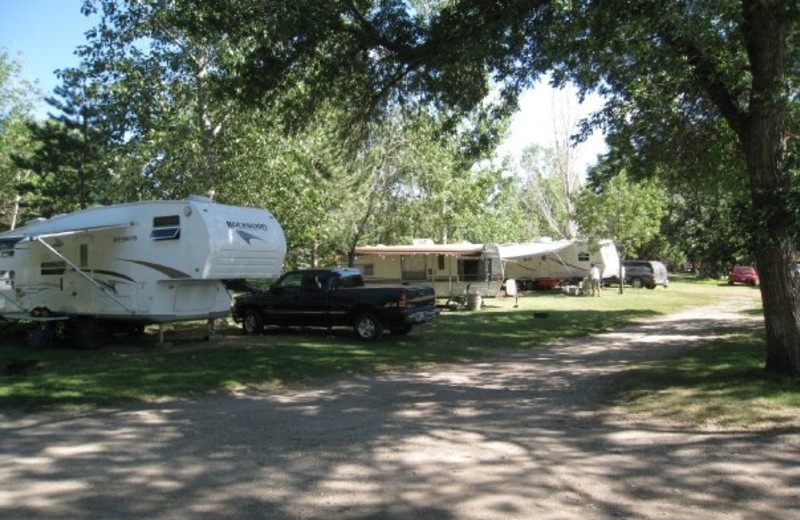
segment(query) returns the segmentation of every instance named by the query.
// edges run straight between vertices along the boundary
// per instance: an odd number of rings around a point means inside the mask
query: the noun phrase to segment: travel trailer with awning
[[[139,327],[147,324],[224,317],[230,312],[231,295],[226,286],[236,280],[275,278],[280,275],[286,251],[285,235],[276,219],[267,210],[213,203],[208,198],[193,196],[183,201],[150,201],[91,208],[68,214],[31,222],[17,229],[0,234],[0,317],[10,320],[67,321],[77,326],[77,332],[94,331],[99,323]]]
[[[486,296],[495,296],[503,290],[506,280],[513,279],[521,290],[552,286],[586,277],[592,263],[597,264],[604,278],[615,276],[619,268],[619,259],[615,245],[609,239],[593,242],[582,240],[556,240],[540,238],[526,243],[490,244],[459,243],[455,244],[436,244],[429,240],[415,240],[411,245],[383,245],[355,247],[355,266],[361,270],[364,280],[370,283],[403,283],[426,284],[433,286],[438,297],[451,297],[468,291]]]
[[[514,279],[521,289],[546,288],[567,283],[577,282],[588,275],[592,263],[597,265],[603,279],[619,275],[619,258],[617,250],[613,242],[609,240],[590,241],[586,240],[554,240],[547,238],[539,238],[527,243],[506,244],[498,246],[498,252],[503,260],[504,274],[507,279]]]
[[[464,294],[467,290],[484,295],[494,295],[501,290],[503,279],[503,269],[496,245],[488,244],[457,243],[453,244],[437,244],[427,239],[416,239],[409,245],[380,245],[356,247],[354,252],[356,257],[354,266],[360,269],[362,276],[367,283],[402,283],[425,284],[433,287],[438,297],[447,297]]]

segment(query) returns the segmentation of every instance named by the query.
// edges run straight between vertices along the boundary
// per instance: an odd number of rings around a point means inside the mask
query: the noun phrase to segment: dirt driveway
[[[596,394],[610,375],[641,359],[662,356],[723,331],[741,302],[730,302],[726,307],[686,312],[655,323],[484,362],[439,367],[426,371],[354,378],[320,388],[285,390],[75,413],[0,416],[0,518],[268,519],[584,519],[627,518],[800,520],[800,431],[776,433],[686,431],[657,424],[608,419],[597,412]]]

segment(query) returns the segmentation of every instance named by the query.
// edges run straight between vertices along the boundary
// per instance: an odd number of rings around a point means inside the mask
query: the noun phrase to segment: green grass
[[[548,342],[619,328],[641,320],[730,297],[758,300],[758,291],[748,287],[728,287],[716,282],[699,283],[688,280],[672,284],[669,289],[629,290],[620,296],[615,288],[604,291],[602,298],[568,297],[557,292],[537,293],[519,298],[517,308],[513,299],[487,299],[481,312],[444,312],[437,321],[420,327],[405,337],[387,336],[375,343],[358,342],[348,329],[336,329],[330,337],[318,329],[278,331],[255,337],[244,336],[237,328],[223,329],[219,340],[211,343],[201,341],[205,330],[196,324],[179,324],[166,334],[172,347],[156,347],[153,330],[143,339],[117,338],[99,350],[45,349],[33,350],[25,346],[24,336],[7,335],[0,343],[0,368],[18,360],[35,360],[37,365],[22,375],[0,375],[0,406],[7,409],[30,410],[111,405],[126,401],[153,401],[230,392],[247,387],[313,384],[357,373],[368,373],[440,363],[475,360],[514,350],[545,346]],[[733,358],[720,365],[704,360],[681,365],[648,365],[627,377],[632,386],[618,385],[617,405],[652,407],[643,400],[652,398],[655,373],[669,384],[671,371],[686,371],[686,385],[709,384],[708,369],[718,374],[726,366],[742,367],[739,351],[724,352]],[[738,378],[718,380],[723,387],[728,380],[737,387],[763,380],[759,374],[759,353]],[[796,407],[797,388],[789,389],[788,407]],[[781,394],[768,392],[769,400]],[[757,337],[748,341],[758,346]]]
[[[656,419],[670,423],[704,428],[711,427],[756,429],[800,427],[800,386],[797,381],[769,377],[763,370],[764,352],[763,329],[738,333],[702,346],[678,357],[645,363],[628,372],[608,388],[608,399],[617,412]]]

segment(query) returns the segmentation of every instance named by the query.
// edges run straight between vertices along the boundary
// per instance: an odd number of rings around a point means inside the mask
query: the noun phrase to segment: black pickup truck
[[[365,285],[359,270],[350,268],[331,268],[327,269],[306,269],[287,272],[266,290],[251,291],[235,297],[232,306],[232,317],[249,334],[260,334],[266,325],[289,326],[352,326],[355,333],[361,339],[369,341],[378,339],[385,329],[396,335],[407,334],[413,326],[430,320],[436,315],[434,290],[430,287],[416,286]]]

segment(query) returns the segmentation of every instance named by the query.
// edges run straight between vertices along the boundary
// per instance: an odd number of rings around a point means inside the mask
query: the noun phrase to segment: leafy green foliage
[[[0,50],[0,213],[2,217],[2,228],[16,227],[17,223],[27,218],[19,204],[18,193],[19,184],[28,180],[30,172],[18,166],[12,159],[12,155],[30,153],[32,145],[29,126],[32,122],[31,110],[35,98],[39,95],[38,88],[20,79],[21,65],[18,60],[12,60],[5,51]]]
[[[115,130],[106,124],[100,102],[100,92],[102,85],[91,80],[82,69],[69,69],[60,73],[63,84],[55,89],[56,96],[45,99],[57,111],[48,122],[30,125],[33,140],[37,147],[26,157],[15,154],[15,161],[18,166],[35,172],[38,178],[20,187],[27,205],[38,209],[39,215],[44,216],[73,211],[93,204],[108,202],[104,195],[110,188],[108,170],[105,162],[115,137]]]
[[[662,222],[662,236],[668,237],[669,243],[684,252],[686,259],[691,261],[699,270],[700,275],[715,278],[726,275],[732,265],[739,263],[748,265],[753,263],[748,247],[749,232],[745,218],[748,212],[746,204],[723,194],[712,195],[701,192],[687,193],[675,192],[668,195],[667,214]]]
[[[576,204],[576,218],[581,234],[594,238],[612,238],[622,258],[631,257],[644,245],[659,233],[665,205],[665,194],[656,181],[631,181],[624,171],[601,185],[597,191],[587,188],[579,195]]]
[[[575,231],[573,202],[581,185],[580,179],[567,159],[553,149],[530,144],[523,152],[521,163],[522,172],[525,176],[519,185],[519,203],[529,218],[527,222],[527,237],[542,236],[555,236],[559,238],[574,238]]]
[[[259,143],[259,125],[269,120],[266,142],[280,144],[271,150],[296,149],[281,140],[333,110],[340,146],[349,153],[364,153],[359,145],[374,137],[370,126],[399,108],[428,107],[445,130],[480,105],[486,114],[505,115],[514,106],[518,92],[550,69],[556,83],[572,80],[586,92],[596,89],[609,100],[604,109],[585,125],[603,127],[611,143],[608,172],[626,171],[633,179],[659,176],[667,188],[724,195],[731,208],[746,209],[748,247],[761,272],[768,316],[768,371],[800,375],[800,334],[795,311],[800,293],[792,273],[799,198],[797,194],[797,97],[800,7],[790,0],[740,0],[663,2],[619,0],[568,2],[537,0],[410,2],[399,0],[237,0],[200,4],[188,0],[125,2],[114,0],[87,1],[84,9],[102,12],[102,21],[81,53],[105,110],[104,115],[117,131],[111,137],[124,155],[87,154],[89,166],[106,160],[126,195],[150,193],[170,198],[213,189],[221,193],[236,182],[237,140]],[[274,179],[256,179],[260,201],[300,193],[299,198],[282,200],[281,216],[312,258],[339,226],[291,221],[291,215],[308,210],[309,219],[331,209],[351,217],[352,236],[365,236],[369,217],[389,208],[394,221],[407,227],[380,231],[391,236],[411,236],[433,231],[446,238],[475,235],[468,213],[452,207],[455,200],[491,208],[485,215],[500,216],[496,202],[509,200],[501,175],[488,170],[478,173],[463,161],[490,146],[496,133],[487,126],[471,137],[476,145],[459,152],[428,134],[433,146],[416,152],[437,162],[404,174],[403,184],[373,183],[369,185],[403,187],[392,194],[403,206],[379,206],[376,201],[390,201],[372,193],[366,206],[347,210],[314,190],[350,164],[338,158],[281,157],[285,169],[269,170]],[[250,121],[241,101],[262,110],[250,125],[232,131],[231,121]],[[478,189],[456,182],[472,175]],[[270,158],[264,143],[254,161]],[[79,181],[92,172],[72,166]],[[493,79],[501,95],[489,98]]]

